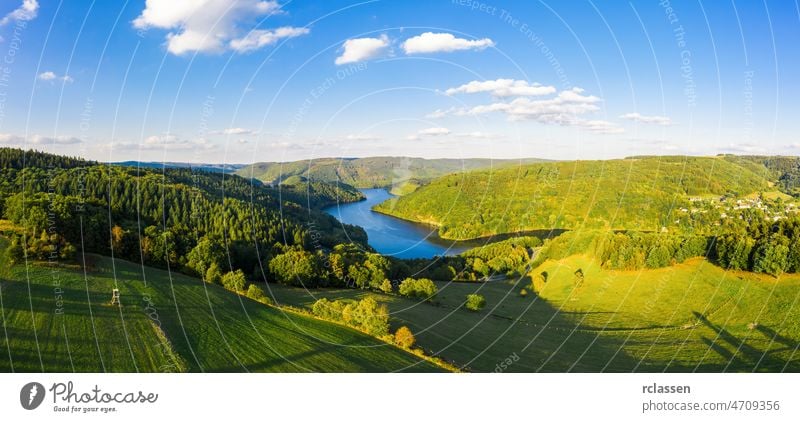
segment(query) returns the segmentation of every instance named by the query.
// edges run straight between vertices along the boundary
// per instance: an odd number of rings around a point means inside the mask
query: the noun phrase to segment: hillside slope
[[[700,157],[646,157],[601,161],[579,161],[544,163],[490,171],[484,170],[444,176],[408,195],[388,201],[376,207],[377,211],[409,220],[439,225],[439,236],[449,239],[468,239],[502,233],[547,229],[573,229],[579,227],[637,230],[657,230],[672,223],[674,210],[686,202],[690,196],[748,194],[767,187],[767,179],[752,170],[722,158]]]
[[[237,170],[236,174],[248,178],[255,178],[271,184],[278,183],[290,177],[300,175],[312,180],[344,183],[359,188],[373,188],[394,186],[410,180],[429,180],[447,174],[482,168],[509,166],[519,164],[546,161],[534,158],[509,160],[473,159],[429,159],[402,157],[371,157],[367,158],[324,158],[283,163],[273,162],[257,163]]]
[[[174,371],[237,372],[330,372],[439,371],[437,367],[412,354],[349,328],[269,307],[193,278],[94,255],[87,255],[91,270],[86,273],[77,268],[52,268],[37,264],[7,268],[4,262],[0,271],[0,306],[4,328],[0,333],[0,372],[170,372]],[[123,307],[108,305],[113,287],[120,288]]]
[[[582,254],[544,262],[530,274],[547,273],[547,282],[523,297],[519,290],[530,287],[531,277],[481,283],[438,282],[437,305],[391,295],[355,290],[328,289],[311,292],[298,288],[280,287],[275,290],[277,301],[308,307],[319,297],[356,299],[369,295],[388,305],[394,319],[410,327],[415,334],[418,345],[430,353],[471,371],[546,372],[751,372],[800,372],[800,327],[795,322],[800,316],[800,275],[783,275],[778,279],[764,275],[738,271],[727,271],[701,258],[666,268],[631,271],[604,270],[595,258]],[[487,306],[477,313],[463,308],[466,294],[483,294]],[[585,274],[582,284],[576,287],[574,272],[579,269]],[[498,365],[509,357],[513,363],[504,368]]]

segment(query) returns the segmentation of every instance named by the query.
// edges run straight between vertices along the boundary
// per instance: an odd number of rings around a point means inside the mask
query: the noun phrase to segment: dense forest
[[[275,190],[236,176],[186,169],[154,169],[113,166],[37,152],[0,148],[2,183],[0,187],[0,212],[17,227],[10,234],[12,259],[70,259],[80,252],[94,252],[142,262],[147,265],[205,275],[212,263],[223,273],[240,270],[252,277],[258,276],[268,260],[289,250],[326,250],[344,242],[356,241],[366,249],[366,234],[358,227],[344,226],[328,215],[287,200],[281,201]]]

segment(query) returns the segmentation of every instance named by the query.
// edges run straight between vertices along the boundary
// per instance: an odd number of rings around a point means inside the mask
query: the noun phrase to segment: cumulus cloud
[[[612,122],[592,119],[587,119],[583,116],[599,111],[602,100],[596,96],[584,94],[584,89],[576,87],[569,90],[565,90],[550,98],[538,99],[533,99],[527,96],[519,96],[510,101],[499,101],[467,108],[452,109],[445,111],[438,110],[434,113],[440,116],[449,114],[459,116],[473,116],[491,113],[503,113],[512,121],[530,120],[545,124],[578,127],[596,133],[611,134],[624,132],[624,129]]]
[[[427,32],[420,35],[409,38],[402,44],[402,48],[406,54],[419,54],[441,52],[450,52],[462,50],[481,50],[496,45],[491,39],[487,38],[476,40],[469,40],[455,37],[452,33],[439,33]]]
[[[622,114],[620,118],[646,124],[654,124],[656,125],[667,126],[673,123],[670,118],[665,116],[650,116],[642,115],[637,112]]]
[[[468,94],[487,92],[496,97],[525,96],[542,96],[556,93],[556,88],[552,86],[545,86],[538,83],[530,83],[524,80],[502,79],[479,81],[472,81],[458,87],[447,89],[445,95],[453,95],[461,93]]]
[[[343,51],[341,55],[335,59],[335,64],[340,65],[368,60],[378,56],[384,52],[389,47],[389,39],[385,34],[378,38],[359,38],[346,40],[343,45]]]
[[[68,136],[51,136],[33,135],[26,138],[22,136],[10,134],[0,134],[0,144],[20,146],[25,145],[54,145],[58,146],[65,145],[73,145],[82,143],[83,141],[79,138]]]
[[[503,112],[513,119],[529,119],[547,122],[565,120],[573,116],[599,111],[598,103],[602,101],[598,97],[583,94],[583,88],[574,88],[570,90],[560,92],[557,96],[548,99],[534,100],[524,97],[517,98],[509,102],[499,102],[473,107],[462,114],[475,115],[493,112]]]
[[[274,30],[253,30],[244,37],[239,39],[235,39],[230,42],[230,48],[240,53],[244,53],[256,50],[266,46],[274,44],[281,39],[297,37],[302,35],[306,35],[311,32],[308,28],[282,27]]]
[[[66,83],[70,83],[74,81],[73,78],[68,75],[60,76],[51,71],[47,71],[38,75],[38,79],[45,81],[61,81]]]
[[[407,139],[412,140],[416,140],[420,139],[424,137],[430,137],[445,136],[450,134],[452,132],[448,129],[443,127],[433,127],[420,130],[415,134],[408,136]]]
[[[4,26],[13,21],[29,21],[35,19],[38,13],[39,5],[37,0],[23,0],[22,5],[5,16],[0,21],[0,26]]]
[[[144,11],[132,22],[134,27],[140,29],[156,28],[168,30],[166,46],[169,52],[178,55],[190,52],[221,52],[228,48],[239,53],[248,52],[276,42],[280,39],[307,34],[308,29],[285,27],[272,30],[255,30],[247,32],[241,30],[242,23],[281,12],[280,5],[274,0],[147,0]]]

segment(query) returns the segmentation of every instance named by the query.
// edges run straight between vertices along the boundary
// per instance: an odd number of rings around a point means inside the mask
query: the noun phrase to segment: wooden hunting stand
[[[112,291],[111,305],[121,305],[119,289],[114,288]]]

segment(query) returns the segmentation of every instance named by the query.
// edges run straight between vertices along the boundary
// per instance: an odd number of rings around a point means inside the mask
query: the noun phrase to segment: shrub
[[[246,282],[246,278],[244,274],[241,270],[237,270],[230,272],[226,273],[222,278],[222,283],[225,288],[232,291],[239,292],[243,291],[245,287]]]
[[[416,297],[431,300],[434,298],[438,290],[435,284],[429,279],[424,278],[420,279],[406,278],[400,285],[398,290],[401,295],[409,297]]]
[[[212,263],[209,267],[205,275],[205,281],[211,283],[217,284],[221,284],[222,280],[222,273],[216,263]]]
[[[318,257],[311,253],[306,251],[293,249],[277,256],[270,260],[269,265],[270,272],[274,275],[278,282],[289,285],[294,285],[306,287],[315,285],[321,273]]]
[[[415,342],[415,338],[413,334],[410,329],[406,326],[401,326],[396,332],[394,336],[394,340],[397,345],[403,348],[409,349],[413,346]]]
[[[273,304],[269,297],[267,297],[263,290],[258,286],[252,283],[248,288],[246,293],[247,297],[248,297],[254,300],[268,305]]]
[[[524,288],[522,289],[521,289],[519,294],[520,294],[521,297],[526,297],[528,295],[528,291]]]
[[[346,305],[341,301],[331,301],[325,298],[323,298],[316,301],[312,306],[312,313],[320,318],[335,321],[341,321],[344,307]]]
[[[387,279],[384,279],[380,286],[380,290],[384,292],[385,293],[390,293],[393,291],[393,287],[391,281]]]
[[[389,331],[389,313],[386,305],[379,304],[371,296],[358,301],[351,301],[347,302],[339,300],[331,301],[323,298],[316,301],[312,306],[312,310],[313,314],[321,318],[342,323],[370,334],[377,337],[381,337],[387,335]]]
[[[466,299],[465,306],[468,310],[476,312],[484,308],[486,304],[486,300],[482,295],[478,294],[467,294]]]
[[[8,264],[12,265],[21,262],[24,257],[24,249],[20,243],[19,237],[15,236],[12,240],[10,244],[5,251],[6,257]]]

